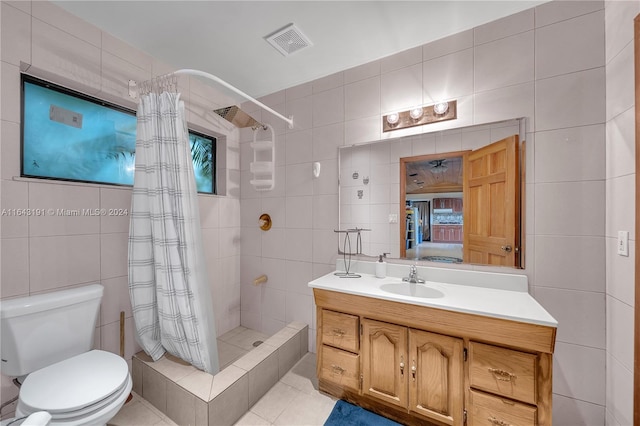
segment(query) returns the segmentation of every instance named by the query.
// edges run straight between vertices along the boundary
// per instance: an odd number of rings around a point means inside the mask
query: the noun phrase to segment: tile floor
[[[220,366],[221,370],[231,364],[254,348],[254,342],[260,341],[264,341],[270,337],[269,335],[240,326],[228,332],[217,338],[218,351]]]
[[[269,391],[235,424],[236,426],[267,425],[299,426],[306,425],[323,425],[330,413],[336,401],[332,398],[319,393],[315,370],[316,358],[314,353],[308,353]],[[177,424],[156,409],[148,402],[134,393],[134,399],[123,407],[121,411],[110,421],[108,425],[119,426],[146,426],[157,425],[164,426]],[[231,340],[232,336],[222,336],[229,339],[224,343],[244,341],[242,337],[235,335],[235,340]],[[244,337],[249,337],[247,332]]]
[[[406,258],[417,260],[425,256],[444,256],[449,257],[462,258],[462,244],[446,243],[440,243],[424,242],[419,244],[416,248],[406,250]]]

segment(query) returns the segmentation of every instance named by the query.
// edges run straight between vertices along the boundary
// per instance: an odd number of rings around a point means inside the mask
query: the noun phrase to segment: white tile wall
[[[602,201],[605,197],[605,186],[603,181],[580,181],[582,182],[543,183],[535,185],[535,208],[534,213],[535,229],[537,234],[554,235],[604,236],[605,207]]]
[[[381,84],[379,76],[375,76],[364,80],[360,80],[345,86],[345,120],[350,120],[368,117],[380,114],[380,102]]]
[[[533,81],[534,77],[534,31],[530,31],[476,46],[474,50],[475,92],[481,92]]]
[[[536,235],[535,240],[535,282],[537,286],[550,287],[562,289],[584,290],[603,293],[605,289],[605,271],[601,264],[605,254],[605,241],[600,237],[570,236],[558,236]]]
[[[603,123],[605,116],[605,106],[603,102],[605,91],[605,67],[601,67],[536,81],[536,120],[535,129],[538,131]]]
[[[603,405],[605,401],[605,371],[600,367],[605,361],[605,351],[601,349],[588,348],[575,345],[557,342],[554,360],[554,368],[553,387],[556,394],[577,399],[578,400]]]
[[[534,9],[530,9],[510,15],[474,29],[475,44],[481,44],[504,38],[533,29],[534,25]]]
[[[2,61],[7,62],[13,65],[19,66],[21,61],[29,60],[31,56],[31,18],[29,14],[2,1],[1,7],[2,8],[1,37]]]
[[[569,290],[544,287],[536,287],[535,292],[536,298],[547,311],[557,320],[560,325],[558,329],[556,338],[558,342],[562,342],[601,349],[605,349],[605,322],[606,318],[603,306],[605,302],[605,294],[601,292],[593,292],[578,290]],[[574,309],[566,309],[569,305]]]
[[[605,27],[606,89],[606,226],[606,358],[606,425],[627,425],[633,423],[633,330],[635,258],[635,207],[633,201],[635,197],[635,125],[633,115],[635,101],[632,91],[634,75],[633,52],[633,19],[640,11],[640,1],[605,1],[604,6]],[[620,229],[630,231],[629,257],[619,256],[617,252],[617,233]]]
[[[423,66],[423,102],[426,104],[432,104],[442,100],[454,99],[463,96],[472,94],[474,88],[473,71],[474,49],[466,49],[457,52],[424,61]]]
[[[31,65],[27,72],[56,83],[130,107],[134,105],[126,91],[128,78],[142,80],[171,71],[170,67],[72,15],[50,2],[0,2],[1,41],[0,83],[2,92],[0,156],[1,160],[0,205],[6,209],[26,208],[81,209],[130,209],[131,189],[100,185],[63,183],[20,178],[20,61]],[[2,247],[0,296],[4,298],[27,295],[100,281],[106,287],[96,334],[96,347],[119,353],[119,311],[125,311],[125,359],[140,349],[134,338],[134,329],[128,292],[127,271],[127,243],[129,215],[118,216],[70,216],[54,215],[23,217],[3,216],[0,237]],[[199,196],[203,240],[212,290],[218,292],[216,300],[217,332],[221,334],[240,325],[240,195],[235,189],[235,196]],[[220,161],[229,180],[221,186],[234,195],[234,185],[240,185],[238,131],[224,125],[210,111],[213,105],[229,104],[228,98],[214,88],[186,78],[179,83],[190,117],[196,119],[200,130],[218,135],[224,147]],[[2,390],[2,402],[11,396]],[[199,105],[190,105],[189,99],[197,100]],[[206,94],[206,100],[194,94]]]
[[[628,110],[618,115],[606,123],[606,162],[606,177],[611,178],[635,173],[635,152],[636,152],[634,131],[635,127],[634,119],[635,109],[630,107]]]
[[[610,37],[610,32],[619,25],[621,12],[637,9],[614,2],[596,1],[554,2],[424,45],[420,56],[416,48],[309,83],[314,90],[292,88],[265,98],[270,106],[282,103],[283,93],[300,93],[299,97],[311,98],[313,159],[322,163],[322,177],[316,181],[310,178],[310,167],[305,171],[286,168],[285,182],[270,194],[261,194],[262,208],[282,209],[287,199],[312,197],[312,232],[303,234],[312,239],[311,258],[301,259],[301,253],[309,253],[292,236],[302,237],[304,228],[273,229],[262,236],[263,258],[286,259],[287,277],[285,317],[308,322],[308,316],[290,307],[291,295],[303,289],[310,279],[332,271],[339,239],[331,231],[331,219],[325,219],[326,195],[338,195],[338,180],[324,181],[327,164],[331,164],[333,177],[338,175],[337,147],[407,136],[390,144],[388,169],[375,169],[352,163],[352,159],[342,155],[340,200],[350,199],[338,209],[342,222],[351,225],[382,225],[385,209],[371,209],[354,195],[357,189],[364,189],[364,202],[389,200],[389,211],[398,211],[396,186],[374,189],[374,180],[386,173],[397,185],[399,173],[398,157],[471,148],[480,141],[460,132],[440,139],[422,133],[527,116],[527,170],[526,269],[532,292],[560,321],[555,369],[554,424],[605,424],[605,368],[607,350],[605,304],[605,291],[628,303],[633,265],[613,256],[614,241],[605,237],[605,220],[611,212],[605,208],[608,187],[618,187],[616,199],[630,196],[629,182],[604,184],[607,176],[622,178],[633,173],[632,154],[633,132],[629,130],[629,102],[609,99],[609,75],[604,59],[617,56],[605,51],[605,42],[620,51],[631,41]],[[458,97],[458,120],[382,134],[381,114],[429,103],[439,97]],[[259,320],[264,307],[247,292],[243,291],[243,324],[271,328],[272,321]],[[350,179],[354,169],[373,178],[367,187]],[[620,76],[628,75],[628,61],[623,54],[613,68]],[[372,241],[380,237],[364,236],[364,250],[377,250],[383,246]],[[311,315],[310,349],[315,349],[315,311]],[[614,121],[607,121],[609,106],[619,111]],[[387,228],[389,240],[398,240],[396,228]],[[616,222],[626,223],[633,213],[621,213]],[[498,138],[499,134],[485,131],[477,138]],[[289,211],[271,216],[281,223]],[[273,197],[280,197],[277,206],[264,204]],[[288,138],[290,132],[283,128],[277,138]],[[296,112],[285,98],[286,109],[296,117]],[[242,223],[243,236],[253,224]],[[279,241],[265,250],[265,241]],[[253,256],[246,263],[254,266],[258,260]],[[625,139],[613,146],[611,137]],[[258,197],[243,192],[243,200]],[[363,154],[374,157],[372,147]],[[250,283],[243,280],[243,289]]]
[[[605,172],[604,162],[605,158],[605,127],[602,123],[597,125],[576,127],[549,131],[537,132],[535,142],[535,164],[538,168],[535,172],[535,182],[563,182],[593,180],[603,180]]]
[[[279,146],[279,152],[288,153],[302,165],[279,169],[279,191],[264,197],[242,186],[242,198],[260,198],[266,207],[272,195],[277,195],[274,218],[280,224],[255,242],[269,258],[287,261],[284,319],[310,320],[307,313],[296,308],[304,303],[288,289],[303,288],[306,281],[331,269],[331,259],[325,256],[337,241],[331,231],[331,219],[317,219],[313,207],[310,222],[295,224],[309,228],[290,229],[284,209],[288,197],[311,197],[318,207],[317,194],[337,195],[337,179],[324,180],[324,175],[337,175],[337,146],[347,143],[371,141],[380,138],[380,118],[378,113],[428,102],[425,92],[447,97],[469,94],[464,70],[449,92],[436,93],[443,87],[424,87],[428,68],[438,63],[427,61],[457,52],[462,52],[440,61],[462,61],[476,34],[476,43],[495,43],[521,46],[525,58],[533,56],[530,49],[535,49],[535,67],[513,69],[498,81],[493,80],[480,45],[475,50],[479,68],[474,75],[481,83],[466,103],[460,103],[458,123],[479,123],[518,116],[531,117],[531,130],[554,130],[586,125],[602,125],[607,117],[607,128],[620,125],[621,132],[607,131],[607,176],[623,179],[603,185],[583,181],[603,179],[590,173],[588,164],[596,163],[594,152],[584,153],[568,175],[558,175],[552,165],[544,166],[545,150],[536,151],[535,174],[548,187],[536,183],[533,217],[535,235],[603,236],[605,231],[603,206],[581,218],[580,226],[556,227],[549,221],[566,210],[562,207],[552,207],[552,214],[537,206],[543,201],[556,202],[573,189],[569,204],[577,210],[602,205],[610,188],[614,208],[607,210],[607,236],[629,223],[629,213],[617,214],[633,190],[623,178],[630,169],[614,140],[628,132],[629,120],[621,117],[632,105],[623,88],[630,75],[630,28],[622,18],[638,11],[638,2],[607,2],[604,21],[599,23],[603,2],[550,2],[535,9],[536,38],[540,46],[527,47],[526,35],[532,23],[531,11],[423,46],[420,60],[416,50],[338,74],[286,91],[266,99],[277,108],[297,115],[298,131],[312,128],[312,157],[323,161],[323,177],[315,182],[311,177],[309,159],[297,146]],[[33,65],[97,91],[103,89],[100,62],[106,51],[142,70],[149,71],[149,59],[114,47],[118,42],[57,10],[54,5],[33,5],[34,20],[26,19],[24,12],[32,13],[24,4],[2,4],[2,36],[2,178],[7,181],[5,153],[16,155],[17,131],[5,122],[19,122],[18,60],[31,56]],[[100,274],[100,229],[87,236],[36,237],[11,239],[3,222],[2,295],[19,295],[102,278]],[[584,419],[584,424],[603,424],[602,395],[583,394],[582,364],[590,371],[603,371],[604,361],[595,348],[559,343],[555,378],[565,380],[555,390],[565,393],[554,401],[554,424],[570,424],[571,419]],[[627,349],[613,324],[629,310],[618,300],[627,300],[629,282],[622,277],[634,268],[611,252],[607,243],[607,290],[617,299],[610,301],[613,316],[609,322],[611,345],[607,344],[609,374],[607,378],[607,417],[626,425],[630,418],[631,372],[617,361]],[[255,240],[255,222],[240,222],[240,202],[222,202],[202,216],[211,228],[238,228],[225,234],[218,249],[221,256],[233,259],[240,250],[239,236]],[[599,286],[594,278],[581,286],[578,279],[570,290],[536,289],[536,295],[544,300],[550,291],[585,298],[580,304],[568,303],[570,316],[580,317],[590,310],[603,325],[604,300],[594,290]],[[584,330],[571,317],[562,321],[558,336],[602,347],[604,334],[591,317],[585,319],[594,329]],[[364,107],[361,100],[342,85],[381,74],[380,103]],[[283,312],[273,314],[277,318],[260,320],[263,304],[258,297],[255,310],[243,310],[242,322],[273,330],[282,323]],[[552,264],[537,252],[534,279],[563,277],[570,269],[565,265]],[[590,36],[598,47],[602,41],[584,28],[592,26],[597,33],[606,23],[607,67],[602,68],[600,48],[581,50]],[[600,248],[595,241],[582,250],[585,257],[593,260],[594,275],[601,276],[606,263],[594,261]],[[50,254],[63,251],[82,257],[84,267],[72,268],[69,261]],[[262,289],[247,285],[242,277],[242,302],[251,305],[251,294]],[[122,233],[122,223],[101,223],[104,232]],[[581,360],[581,364],[561,361],[568,352]],[[110,328],[105,325],[103,344],[110,347]],[[549,46],[545,40],[552,35],[565,42]],[[602,149],[599,141],[582,141],[596,151]],[[117,72],[131,73],[130,66],[120,61]],[[250,252],[250,265],[260,264],[258,253]],[[89,249],[76,254],[77,238]],[[534,83],[529,71],[536,69],[536,78],[551,77]],[[107,249],[118,237],[107,236],[104,242]],[[5,48],[8,30],[16,42]],[[30,246],[31,256],[16,256]],[[121,273],[116,263],[105,270]],[[286,133],[285,126],[278,124],[279,137]],[[321,126],[331,142],[316,131]],[[2,199],[4,205],[7,185],[3,182]],[[500,89],[477,93],[483,87]],[[279,164],[291,164],[284,155]],[[604,105],[605,79],[608,102]],[[108,305],[116,300],[110,293]]]
[[[561,21],[568,21],[572,18],[578,17],[604,8],[604,1],[597,0],[595,1],[584,1],[573,3],[561,1],[551,2],[546,3],[540,6],[535,9],[535,18],[536,28],[538,28]]]
[[[536,32],[535,40],[537,57],[535,70],[537,79],[545,78],[577,71],[604,66],[604,28],[602,24],[604,17],[604,11],[600,10],[565,22],[560,22],[540,28]],[[562,44],[556,41],[562,38]]]
[[[381,88],[380,109],[382,114],[400,110],[407,109],[407,106],[422,105],[423,101],[422,90],[423,84],[422,63],[421,63],[389,72],[381,75]]]

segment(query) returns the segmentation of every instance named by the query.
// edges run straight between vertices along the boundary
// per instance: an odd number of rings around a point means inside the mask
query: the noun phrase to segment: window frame
[[[20,85],[21,91],[21,96],[20,115],[21,119],[20,126],[20,177],[56,181],[72,182],[123,187],[133,187],[133,184],[77,179],[62,177],[56,177],[32,174],[25,173],[24,153],[25,141],[25,110],[27,106],[25,96],[25,84],[27,83],[39,86],[74,98],[93,103],[105,108],[113,110],[136,117],[136,111],[108,101],[41,79],[25,73],[21,73]],[[203,132],[194,130],[187,125],[189,136],[193,135],[197,137],[206,139],[211,141],[211,162],[212,186],[210,192],[198,191],[198,194],[217,195],[217,137]]]

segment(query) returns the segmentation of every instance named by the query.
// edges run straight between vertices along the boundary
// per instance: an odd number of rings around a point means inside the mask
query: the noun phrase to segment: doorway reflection
[[[450,263],[462,263],[463,222],[462,205],[462,193],[449,194],[444,197],[438,194],[407,194],[406,207],[405,227],[406,233],[405,237],[406,257],[410,259]]]

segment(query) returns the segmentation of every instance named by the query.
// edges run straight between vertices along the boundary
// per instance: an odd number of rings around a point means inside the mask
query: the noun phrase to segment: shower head
[[[252,127],[250,128],[264,127],[264,125],[259,122],[243,111],[237,106],[231,106],[227,107],[214,110],[214,112],[226,120],[230,122],[239,128]]]

